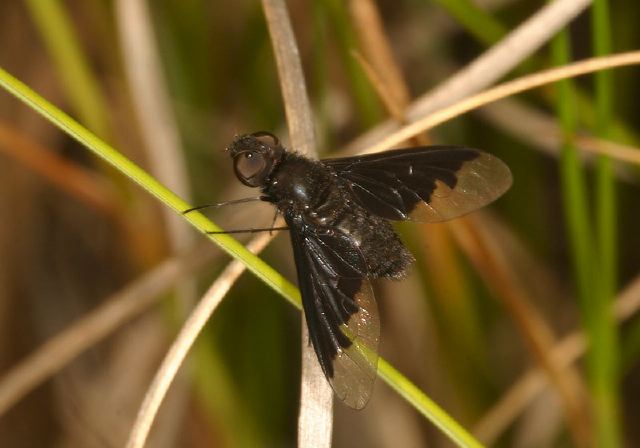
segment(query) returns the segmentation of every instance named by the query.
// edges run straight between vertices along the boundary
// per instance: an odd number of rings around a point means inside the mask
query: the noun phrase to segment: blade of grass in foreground
[[[106,161],[172,209],[178,213],[192,207],[123,155],[82,126],[62,111],[51,104],[27,86],[0,68],[0,85],[16,97],[95,154]],[[465,429],[449,416],[414,385],[380,357],[379,362],[378,374],[423,415],[439,428],[460,447],[477,447],[481,446]],[[234,258],[240,261],[254,274],[295,306],[300,308],[300,298],[298,289],[262,260],[250,252],[236,240],[228,235],[208,235],[208,237]],[[220,229],[202,214],[194,212],[182,216],[201,233]]]

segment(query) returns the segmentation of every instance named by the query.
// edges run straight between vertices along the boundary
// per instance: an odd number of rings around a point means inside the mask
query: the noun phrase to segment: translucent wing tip
[[[475,171],[484,181],[486,185],[486,192],[484,196],[488,202],[485,205],[497,199],[510,189],[513,183],[513,177],[510,168],[499,158],[489,153],[481,152],[479,157],[468,163],[471,169]]]
[[[436,180],[436,187],[428,201],[419,202],[411,213],[411,219],[418,221],[433,222],[441,222],[459,217],[479,209],[493,202],[505,193],[512,185],[513,179],[510,169],[503,161],[489,153],[478,151],[478,156],[470,160],[464,162],[456,173],[456,181],[455,186],[451,187],[444,182]]]
[[[354,296],[360,310],[351,316],[347,324],[341,326],[341,330],[353,341],[349,347],[339,349],[333,363],[334,375],[329,380],[338,398],[351,408],[358,410],[365,407],[371,397],[377,375],[378,349],[380,329],[379,317],[372,289],[369,281],[363,280],[360,291]]]

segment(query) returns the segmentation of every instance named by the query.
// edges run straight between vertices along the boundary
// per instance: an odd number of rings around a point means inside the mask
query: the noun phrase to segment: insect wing
[[[333,235],[309,230],[302,230],[289,223],[303,306],[310,339],[324,373],[336,394],[344,403],[353,408],[360,409],[365,406],[371,395],[376,376],[380,327],[377,308],[370,282],[365,277],[367,268],[363,257],[355,242],[336,230]]]
[[[347,181],[357,202],[371,213],[390,220],[410,220],[428,222],[436,222],[448,220],[476,210],[498,198],[511,186],[512,178],[509,168],[501,160],[490,154],[473,149],[447,146],[434,146],[393,150],[375,154],[344,158],[326,159],[321,162],[334,169],[339,176]]]

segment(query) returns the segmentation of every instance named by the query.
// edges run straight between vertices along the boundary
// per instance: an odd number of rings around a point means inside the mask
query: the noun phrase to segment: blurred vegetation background
[[[419,262],[404,282],[380,282],[376,287],[383,328],[380,352],[478,438],[490,446],[636,446],[639,442],[640,324],[634,304],[614,316],[609,311],[622,290],[637,298],[640,269],[640,180],[637,162],[597,156],[585,150],[615,142],[637,156],[640,115],[638,68],[625,68],[533,91],[455,119],[429,133],[430,142],[477,147],[500,156],[513,169],[514,188],[487,211],[452,226],[405,224],[398,227]],[[187,311],[229,260],[220,250],[167,214],[155,200],[3,91],[0,100],[0,384],[12,368],[56,335],[176,253],[207,260],[187,269],[175,284],[154,295],[161,299],[75,358],[0,414],[0,442],[7,447],[55,446],[104,447],[122,446],[148,383]],[[197,205],[247,196],[234,177],[224,149],[235,135],[265,129],[288,138],[273,54],[260,2],[149,1],[151,40],[158,53],[157,65],[137,52],[146,24],[122,1],[11,0],[0,3],[0,65]],[[244,274],[215,313],[164,406],[149,446],[294,446],[299,388],[300,314],[253,276]],[[355,138],[389,116],[356,56],[368,31],[354,12],[357,1],[288,2],[313,104],[321,155],[336,154]],[[484,52],[545,4],[530,0],[376,1],[393,55],[413,97],[423,94]],[[632,0],[598,1],[552,41],[520,64],[511,77],[592,56],[638,49],[640,5]],[[335,404],[335,446],[449,446],[445,438],[380,380],[368,408],[358,413]],[[586,356],[568,370],[548,366],[550,349],[573,331],[583,331],[592,341]],[[247,206],[210,214],[224,228],[243,228],[270,223],[272,210]],[[292,280],[296,277],[287,236],[280,235],[263,254],[265,259]],[[513,388],[530,369],[541,366],[552,384],[531,395]],[[557,356],[561,365],[570,357],[566,351]],[[151,86],[151,102],[140,91]]]

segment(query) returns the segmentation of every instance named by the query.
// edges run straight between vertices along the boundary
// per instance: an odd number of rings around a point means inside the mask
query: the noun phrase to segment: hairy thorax
[[[354,201],[349,185],[343,180],[337,177],[331,169],[320,162],[308,159],[294,153],[289,153],[280,164],[268,184],[263,191],[278,208],[285,218],[300,220],[307,226],[320,230],[325,229],[335,229],[344,233],[357,243],[368,266],[368,276],[372,278],[383,277],[402,278],[413,261],[413,257],[401,242],[389,221],[372,215]]]

